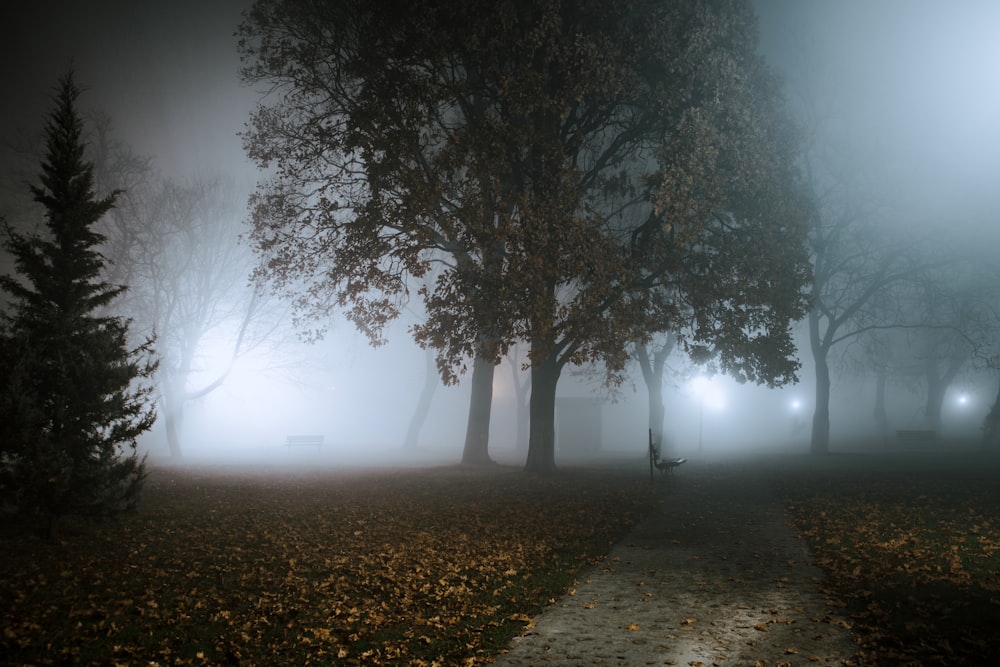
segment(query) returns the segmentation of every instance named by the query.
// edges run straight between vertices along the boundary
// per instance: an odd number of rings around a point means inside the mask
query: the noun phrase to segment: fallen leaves
[[[529,629],[535,627],[535,623],[534,619],[526,614],[520,613],[515,613],[508,616],[508,620],[513,621],[524,623],[524,628]]]
[[[809,541],[816,563],[827,572],[830,603],[848,612],[870,662],[881,665],[922,664],[978,665],[990,662],[989,656],[1000,654],[1000,609],[990,602],[1000,590],[1000,499],[996,492],[996,461],[988,460],[961,465],[958,457],[934,460],[933,465],[913,465],[899,460],[899,470],[828,472],[797,480],[783,479],[781,484],[789,514],[800,534]]]
[[[148,480],[143,510],[114,523],[66,530],[63,542],[51,545],[20,534],[0,538],[0,654],[14,663],[59,664],[160,663],[165,665],[220,664],[465,664],[484,661],[511,636],[533,625],[532,617],[574,583],[574,573],[607,550],[652,500],[649,485],[626,475],[567,473],[544,480],[501,468],[488,472],[448,468],[430,471],[383,473],[354,477],[316,474],[275,477],[156,470]]]

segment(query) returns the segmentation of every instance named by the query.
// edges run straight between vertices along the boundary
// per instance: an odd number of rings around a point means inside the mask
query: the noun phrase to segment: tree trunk
[[[829,411],[830,391],[830,380],[829,369],[826,358],[816,359],[816,400],[812,426],[812,434],[810,452],[814,454],[829,454],[830,434],[830,415]]]
[[[927,394],[924,409],[924,428],[935,431],[940,431],[942,424],[941,416],[944,397],[947,386],[934,374],[929,374],[926,376],[927,382]]]
[[[648,427],[652,433],[653,441],[659,443],[661,455],[667,455],[667,443],[665,443],[663,435],[664,429],[665,411],[662,388],[665,360],[672,348],[672,344],[659,348],[655,348],[652,361],[645,346],[636,344],[635,349],[637,358],[647,390],[648,406]]]
[[[179,435],[180,428],[183,422],[183,418],[182,414],[178,414],[182,409],[166,411],[164,416],[166,436],[171,459],[182,459],[182,450]]]
[[[529,397],[522,398],[518,396],[517,413],[517,437],[516,448],[518,452],[525,452],[528,448],[530,428],[530,424]]]
[[[178,392],[173,381],[168,379],[165,393],[163,395],[163,407],[165,432],[171,459],[178,460],[182,458],[182,449],[180,435],[183,424],[184,399],[183,392]]]
[[[555,359],[551,357],[542,362],[532,364],[531,373],[530,422],[529,445],[525,471],[546,474],[555,473],[555,430],[554,426],[556,389],[562,366]]]
[[[948,357],[948,365],[939,377],[937,360],[928,358],[925,374],[927,382],[927,396],[924,411],[926,428],[937,431],[942,428],[942,410],[946,392],[965,363],[966,357],[960,354],[953,354]]]
[[[830,392],[830,372],[827,358],[828,346],[823,344],[819,335],[819,322],[818,313],[812,312],[809,318],[811,345],[814,360],[816,381],[815,408],[813,417],[810,450],[811,454],[829,454],[830,438],[830,414],[829,410]]]
[[[890,432],[886,406],[886,391],[888,374],[886,368],[878,368],[876,377],[875,399],[873,413],[878,433],[884,440],[888,438]]]
[[[488,447],[495,365],[492,359],[478,357],[474,360],[471,387],[470,405],[465,443],[461,463],[476,465],[485,465],[493,463],[489,456]]]
[[[531,414],[528,409],[528,402],[530,399],[531,380],[529,375],[529,379],[522,383],[515,384],[517,391],[517,451],[522,452],[528,450],[528,435],[531,424]],[[516,374],[517,369],[513,370]]]
[[[998,388],[996,397],[993,405],[984,420],[983,427],[983,436],[982,447],[983,451],[988,451],[992,452],[1000,450],[1000,382],[998,382]]]
[[[649,428],[652,432],[654,441],[660,444],[660,449],[662,454],[667,454],[665,448],[667,444],[664,439],[664,431],[665,411],[662,388],[661,382],[657,382],[652,386],[648,387]]]
[[[418,449],[419,434],[427,419],[434,394],[439,383],[439,379],[433,350],[429,349],[425,351],[425,372],[424,383],[419,396],[417,404],[409,424],[403,446],[404,450],[411,451]]]
[[[512,377],[512,384],[515,390],[517,428],[516,443],[517,451],[526,451],[528,447],[530,418],[529,413],[529,390],[531,385],[530,374],[525,381],[521,382],[521,373],[516,355],[512,358],[508,355]]]

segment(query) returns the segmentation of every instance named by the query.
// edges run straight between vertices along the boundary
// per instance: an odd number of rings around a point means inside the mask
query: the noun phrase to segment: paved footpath
[[[536,624],[512,642],[509,653],[499,656],[496,664],[503,666],[651,665],[785,667],[800,665],[854,665],[855,646],[848,628],[819,591],[820,571],[809,564],[807,547],[795,538],[784,521],[781,504],[767,483],[759,463],[688,463],[662,483],[663,495],[656,508],[617,545],[601,565],[582,575],[576,588],[533,620]]]

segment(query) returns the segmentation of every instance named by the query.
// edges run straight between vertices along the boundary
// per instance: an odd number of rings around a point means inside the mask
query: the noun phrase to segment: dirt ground
[[[785,523],[781,503],[769,486],[760,464],[689,462],[661,481],[662,495],[655,510],[612,550],[604,563],[582,576],[575,588],[536,618],[497,661],[500,666],[559,665],[640,665],[739,666],[856,665],[856,647],[847,622],[820,592],[821,571],[809,564],[809,553]]]

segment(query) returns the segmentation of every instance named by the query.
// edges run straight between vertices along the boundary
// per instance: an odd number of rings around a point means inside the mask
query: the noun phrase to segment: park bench
[[[319,448],[323,445],[324,435],[290,435],[286,437],[285,446],[289,448],[297,447],[310,446]]]
[[[904,442],[929,442],[934,441],[938,438],[935,430],[924,430],[904,429],[896,431],[897,440]]]
[[[669,472],[672,474],[674,468],[678,467],[687,460],[683,458],[660,459],[660,445],[654,441],[651,428],[649,430],[648,449],[649,457],[651,482],[655,476],[655,470],[659,470],[662,476]]]

